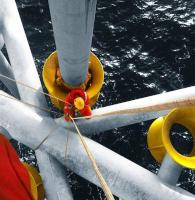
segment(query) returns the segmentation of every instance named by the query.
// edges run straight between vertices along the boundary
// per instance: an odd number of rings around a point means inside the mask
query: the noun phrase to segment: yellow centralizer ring
[[[45,195],[45,191],[43,185],[43,183],[41,177],[38,172],[35,168],[31,166],[26,163],[23,163],[23,164],[26,168],[29,174],[31,186],[31,192],[34,199],[35,200],[43,200]]]
[[[154,158],[160,163],[161,163],[166,153],[168,153],[173,160],[180,165],[187,168],[194,169],[195,169],[195,146],[193,142],[193,147],[191,152],[190,155],[186,156],[183,155],[178,152],[173,146],[170,139],[170,131],[171,127],[175,124],[179,124],[183,126],[188,129],[188,130],[191,134],[194,142],[195,140],[195,107],[188,107],[190,108],[175,109],[170,112],[167,116],[156,119],[152,124],[149,129],[147,139],[148,146],[151,153]]]
[[[64,101],[66,96],[69,91],[64,88],[59,86],[56,82],[56,76],[57,70],[59,67],[58,59],[57,56],[57,52],[55,51],[47,58],[44,64],[43,69],[43,75],[42,73],[44,83],[47,89],[50,96],[52,102],[58,109],[63,110],[64,106]],[[88,96],[90,101],[90,106],[93,106],[96,102],[99,96],[100,91],[102,87],[104,80],[104,72],[103,67],[100,61],[95,54],[91,52],[90,54],[89,63],[89,71],[91,75],[91,81],[89,86],[86,90]]]

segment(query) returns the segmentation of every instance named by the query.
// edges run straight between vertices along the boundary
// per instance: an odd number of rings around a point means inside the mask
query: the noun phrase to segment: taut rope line
[[[43,143],[54,133],[55,133],[55,131],[58,126],[59,125],[55,125],[52,129],[51,127],[51,130],[50,130],[48,135],[38,144],[40,145],[36,145],[38,146],[34,148],[34,151],[38,150]]]
[[[17,99],[11,96],[3,95],[5,94],[0,94],[0,96],[2,96],[9,99],[22,103],[25,105],[36,108],[37,109],[51,113],[56,114],[60,114],[61,116],[62,113],[54,111],[44,108],[41,107],[27,102]]]
[[[88,116],[82,117],[75,117],[74,119],[92,118],[108,116],[114,115],[127,114],[139,113],[146,112],[155,112],[163,110],[178,108],[183,108],[191,106],[195,106],[195,97],[192,97],[188,98],[184,98],[176,100],[170,101],[166,101],[162,103],[151,103],[151,105],[144,106],[140,106],[136,108],[131,108],[123,109],[115,111],[107,111],[106,113],[100,114],[96,114],[89,117]]]
[[[42,91],[37,90],[37,89],[26,84],[22,82],[14,80],[14,79],[8,77],[3,75],[4,74],[0,74],[0,77],[6,78],[6,79],[21,85],[30,89],[35,92],[38,92],[49,97],[54,98],[62,102],[65,102],[65,100],[63,100],[54,96],[49,94]],[[66,103],[68,103],[67,101]]]
[[[85,150],[91,162],[96,175],[105,194],[107,199],[110,200],[114,200],[114,198],[110,189],[102,175],[92,154],[85,140],[76,124],[73,118],[70,116],[71,119],[75,127],[80,139]]]

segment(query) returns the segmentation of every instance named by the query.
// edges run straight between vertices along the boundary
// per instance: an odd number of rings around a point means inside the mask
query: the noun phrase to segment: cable
[[[0,77],[6,78],[6,79],[21,85],[30,89],[35,92],[38,92],[44,95],[48,96],[52,98],[54,98],[64,103],[65,101],[52,95],[46,93],[42,91],[37,90],[37,89],[30,86],[22,82],[18,81],[17,81],[2,74],[0,74]],[[65,102],[69,104],[71,103],[67,102]]]
[[[85,140],[80,131],[73,118],[70,115],[71,120],[72,120],[78,134],[82,144],[92,164],[94,170],[98,179],[103,190],[105,194],[107,199],[110,200],[114,200],[114,198],[110,189],[102,175],[92,154]]]

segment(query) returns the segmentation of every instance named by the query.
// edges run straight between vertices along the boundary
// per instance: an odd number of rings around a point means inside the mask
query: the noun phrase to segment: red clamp
[[[70,116],[73,118],[75,117],[75,113],[78,112],[83,116],[91,116],[91,108],[89,104],[89,98],[87,94],[84,90],[80,88],[75,88],[77,89],[72,89],[67,95],[65,99],[64,110],[64,117],[66,121],[71,121]]]

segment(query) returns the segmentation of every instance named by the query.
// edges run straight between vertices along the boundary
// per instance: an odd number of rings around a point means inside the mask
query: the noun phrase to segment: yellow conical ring
[[[23,164],[26,168],[28,171],[30,179],[31,187],[31,192],[34,199],[35,200],[42,200],[44,199],[45,191],[43,185],[43,183],[41,177],[38,172],[35,168],[31,166],[26,163],[23,163]]]
[[[51,96],[51,100],[54,105],[62,111],[64,107],[64,103],[57,99],[65,100],[65,97],[69,91],[64,90],[63,88],[58,86],[56,83],[56,72],[59,65],[57,56],[57,52],[55,51],[47,58],[44,64],[43,68],[43,72],[42,74],[44,83],[50,95],[58,98],[59,99],[53,98]],[[100,61],[96,56],[95,54],[91,52],[90,54],[89,63],[89,70],[92,76],[92,78],[91,83],[89,87],[86,91],[90,101],[90,106],[93,106],[96,102],[99,96],[99,93],[102,87],[104,79],[104,72],[103,67]]]
[[[179,153],[173,146],[170,140],[170,131],[171,127],[175,124],[179,124],[183,126],[188,129],[188,130],[191,134],[193,138],[193,141],[195,141],[195,107],[191,107],[189,108],[175,109],[170,112],[166,117],[163,117],[159,118],[153,122],[149,129],[147,139],[148,146],[152,155],[159,163],[161,163],[166,153],[168,153],[172,158],[172,159],[180,165],[187,168],[194,169],[195,169],[195,146],[193,143],[193,148],[189,156],[185,156]]]

